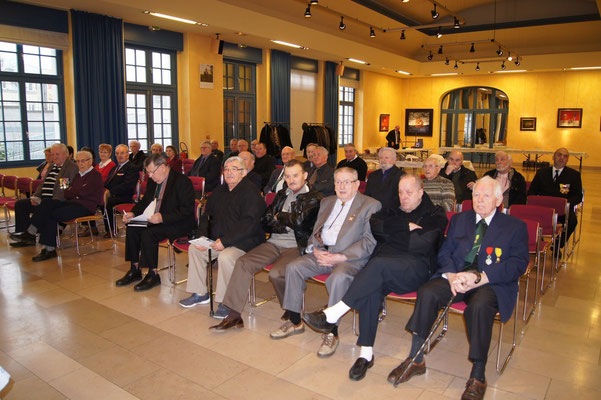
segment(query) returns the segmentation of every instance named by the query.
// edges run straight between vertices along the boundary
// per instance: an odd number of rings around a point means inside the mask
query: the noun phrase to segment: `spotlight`
[[[439,14],[436,9],[436,4],[434,4],[434,7],[432,11],[431,10],[432,19],[437,19],[439,16]]]
[[[339,25],[339,29],[341,30],[345,30],[346,28],[346,26],[343,20],[343,16],[341,16],[340,24]]]
[[[499,57],[503,55],[503,51],[501,46],[499,46],[499,48],[496,53],[497,53],[497,54]]]
[[[438,50],[438,54],[443,54],[443,46],[441,45]]]
[[[470,52],[472,53],[475,52],[474,42],[473,44],[472,42],[471,47],[469,51]]]
[[[433,54],[431,50],[427,58],[431,61],[433,58]]]
[[[375,32],[373,28],[374,27],[370,27],[370,35],[368,35],[372,38],[375,38],[376,36]]]
[[[513,60],[513,56],[512,58],[510,51],[508,54],[507,60],[510,61],[512,61]]]
[[[402,30],[402,32],[400,38],[401,40],[405,40],[406,39],[405,34],[405,30]]]
[[[310,0],[309,4],[312,5],[316,5],[318,4],[318,0]]]
[[[436,36],[438,39],[442,37],[443,35],[441,31],[441,29],[439,26]]]
[[[305,12],[304,15],[305,18],[311,18],[311,11],[310,6],[311,8],[310,3],[307,7]]]
[[[448,56],[445,60],[445,65],[449,65],[449,61]]]
[[[478,71],[480,71],[479,62],[478,62],[475,70]]]
[[[455,16],[454,20],[454,24],[453,28],[455,29],[459,29],[460,28],[460,24],[458,19]]]
[[[502,70],[505,70],[506,68],[505,61],[503,61],[501,67]]]
[[[516,66],[520,66],[520,63],[519,58],[516,58],[515,63]]]
[[[456,60],[453,68],[456,70],[458,69],[458,64]]]

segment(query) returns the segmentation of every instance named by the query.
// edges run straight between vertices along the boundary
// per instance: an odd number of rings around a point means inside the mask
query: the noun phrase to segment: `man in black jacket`
[[[284,173],[285,167],[283,168],[277,168],[273,171],[267,184],[264,186],[263,191],[264,194],[271,193],[271,192],[276,193],[286,186],[285,185]],[[281,157],[284,167],[291,160],[295,159],[296,154],[294,149],[286,145],[281,151]],[[303,166],[305,171],[308,169]]]
[[[260,175],[254,171],[255,155],[248,151],[240,151],[239,155],[238,157],[242,159],[247,172],[245,178],[245,180],[252,182],[260,191],[262,187],[261,184],[262,179]]]
[[[526,187],[526,182],[524,177],[512,167],[512,158],[510,154],[503,151],[500,151],[495,154],[495,160],[496,168],[483,174],[499,181],[503,191],[503,207],[508,208],[513,204],[526,204],[527,200]]]
[[[308,171],[308,182],[310,187],[314,188],[323,194],[324,197],[330,196],[335,194],[334,187],[334,168],[327,163],[328,159],[328,151],[325,147],[319,146],[314,149],[312,160],[314,167]]]
[[[219,161],[220,165],[223,163],[224,155],[223,150],[222,152],[219,148],[219,142],[214,139],[210,141],[212,150],[211,154],[216,157]]]
[[[225,330],[235,327],[243,327],[241,314],[248,298],[248,291],[253,275],[268,265],[273,264],[269,275],[281,305],[283,303],[285,287],[285,270],[288,263],[303,254],[315,223],[319,209],[320,202],[323,197],[317,190],[311,189],[306,185],[307,175],[301,162],[297,160],[287,162],[285,169],[285,179],[288,187],[280,190],[262,218],[263,229],[272,235],[268,241],[253,249],[237,260],[224,298],[223,303],[230,310],[228,315],[220,324],[209,328],[217,330]]]
[[[394,204],[398,204],[398,183],[401,177],[405,172],[395,165],[396,159],[396,154],[395,150],[389,147],[385,147],[380,149],[378,153],[380,169],[370,174],[366,186],[365,195],[372,197],[381,202],[383,208],[389,208],[394,206]]]
[[[253,170],[254,171],[261,176],[261,184],[260,188],[263,188],[268,182],[271,175],[275,168],[275,158],[267,153],[266,147],[264,143],[257,142],[255,146],[255,164]]]
[[[475,172],[463,166],[463,160],[464,158],[462,153],[458,151],[452,151],[447,158],[447,162],[441,170],[439,174],[443,177],[452,181],[454,185],[457,204],[461,204],[465,200],[472,200],[472,189],[477,179],[477,176]]]
[[[221,169],[221,165],[219,161],[212,153],[211,143],[208,141],[203,141],[200,146],[201,154],[195,161],[188,175],[188,176],[203,177],[205,178],[205,192],[212,192],[215,187],[219,184]]]
[[[231,157],[226,160],[224,168],[224,174],[225,184],[218,186],[208,198],[206,210],[201,218],[195,237],[205,236],[215,241],[211,245],[212,252],[211,256],[218,259],[219,266],[215,299],[218,304],[222,302],[232,274],[236,261],[247,252],[259,245],[265,241],[265,234],[262,229],[260,220],[265,211],[265,202],[261,196],[258,189],[251,181],[244,179],[246,175],[246,169],[243,160],[239,157]],[[209,302],[209,295],[206,284],[208,256],[208,249],[203,247],[191,245],[189,249],[189,265],[187,286],[186,291],[193,294],[180,301],[180,305],[185,308],[193,307],[199,304],[205,304]],[[223,320],[227,315],[229,310],[221,303],[213,317]]]
[[[141,282],[134,287],[134,291],[145,291],[161,284],[160,278],[156,271],[158,260],[158,245],[162,240],[167,239],[173,240],[191,233],[194,227],[194,193],[191,181],[185,176],[169,167],[165,156],[161,154],[152,154],[145,159],[145,168],[150,178],[144,197],[133,207],[132,211],[123,216],[123,223],[129,223],[131,219],[145,212],[149,206],[154,209],[151,216],[147,219],[148,225],[143,227],[127,226],[125,255],[126,261],[131,261],[131,267],[124,277],[115,282],[117,286],[124,286],[132,283],[142,278],[141,268],[148,268],[148,273]]]
[[[386,137],[387,145],[387,146],[392,148],[394,149],[398,149],[402,147],[400,129],[399,125],[396,125],[393,130],[389,131]]]
[[[359,337],[357,343],[361,348],[361,353],[349,373],[350,380],[361,380],[374,362],[373,351],[379,316],[385,297],[391,292],[402,294],[415,291],[428,280],[436,268],[436,255],[442,240],[447,223],[446,212],[439,206],[435,206],[424,192],[422,180],[414,174],[405,174],[400,180],[398,187],[400,206],[384,209],[372,215],[370,219],[371,231],[377,241],[376,247],[366,266],[358,273],[341,301],[325,310],[305,315],[305,322],[314,328],[321,330],[320,326],[314,326],[313,321],[319,320],[328,322],[325,333],[329,332],[328,327],[334,328],[338,320],[351,308],[359,311],[361,320]]]
[[[351,143],[348,143],[344,145],[345,158],[338,163],[336,168],[348,167],[354,169],[358,172],[358,176],[360,181],[365,181],[368,168],[366,163],[363,159],[359,157],[355,145]]]

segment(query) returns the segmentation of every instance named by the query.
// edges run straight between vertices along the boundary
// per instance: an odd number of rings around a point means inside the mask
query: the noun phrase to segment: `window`
[[[256,81],[255,77],[256,71],[256,65],[231,61],[224,61],[223,71],[224,115],[224,130],[225,146],[229,145],[229,141],[234,138],[239,139],[244,139],[250,142],[256,137]]]
[[[176,53],[170,51],[138,47],[126,46],[125,53],[126,85],[126,103],[128,140],[140,140],[142,150],[148,150],[153,143],[159,143],[165,146],[178,143],[177,114]]]
[[[338,142],[340,147],[344,147],[345,144],[350,143],[354,143],[354,126],[355,104],[355,88],[350,87],[340,86],[339,99],[339,138]]]
[[[3,168],[34,165],[44,158],[44,149],[55,143],[65,142],[64,109],[62,65],[62,52],[55,49],[4,42],[0,42],[0,164]]]

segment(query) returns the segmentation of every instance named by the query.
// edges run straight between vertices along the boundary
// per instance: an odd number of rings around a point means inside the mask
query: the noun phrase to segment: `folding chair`
[[[188,175],[194,164],[195,160],[193,159],[185,158],[187,159],[182,159],[183,174]]]
[[[203,177],[189,177],[193,185],[194,190],[195,194],[198,193],[200,194],[200,198],[204,197],[205,183],[205,178]]]
[[[566,256],[569,251],[569,244],[567,238],[567,228],[570,204],[565,198],[549,196],[527,196],[527,205],[534,205],[553,208],[557,214],[558,218],[564,216],[564,223],[557,227],[557,234],[561,243],[563,237],[565,248],[562,254],[561,265],[560,265],[558,259],[554,269],[558,270],[566,261]],[[554,248],[554,254],[557,249]],[[560,246],[558,242],[556,246]]]
[[[2,187],[2,195],[0,198],[0,205],[4,210],[4,217],[5,227],[8,231],[10,219],[10,214],[6,206],[7,203],[15,202],[18,198],[18,190],[17,185],[18,177],[10,175],[2,175],[1,183]],[[5,189],[13,190],[13,195],[7,195]]]
[[[538,272],[540,257],[540,248],[542,232],[542,228],[537,221],[529,220],[522,220],[527,224],[529,253],[532,256],[525,273],[519,278],[525,280],[524,304],[523,307],[522,320],[527,324],[533,314],[538,301],[538,282],[539,272]],[[529,312],[527,312],[528,294],[530,283],[530,276],[533,269],[536,269],[535,286],[535,291],[533,304]]]
[[[249,303],[251,307],[256,308],[274,299],[276,296],[274,295],[257,302],[256,297],[256,286],[255,273],[251,280],[251,285],[249,289]],[[269,272],[273,266],[273,264],[271,264],[262,269],[262,271]]]
[[[359,189],[358,189],[361,194],[364,194],[366,189],[367,182],[365,181],[359,181],[360,185],[359,184]]]
[[[274,199],[276,195],[277,194],[272,192],[265,195],[266,208],[267,207],[268,207],[272,204]]]

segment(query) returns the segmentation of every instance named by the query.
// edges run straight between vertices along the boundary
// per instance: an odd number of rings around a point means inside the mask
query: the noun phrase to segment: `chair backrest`
[[[186,158],[187,159],[183,159],[182,162],[184,174],[188,175],[193,166],[195,160]]]
[[[461,212],[462,212],[474,209],[473,208],[473,204],[472,200],[464,200],[461,204]]]
[[[265,197],[266,206],[268,207],[272,204],[274,199],[276,195],[276,193],[275,193],[271,192],[273,193],[268,193]]]
[[[195,199],[195,217],[196,225],[198,226],[200,218],[201,212],[202,214],[203,202],[199,199]]]
[[[32,193],[36,193],[35,192],[39,186],[43,183],[43,180],[41,179],[35,179],[37,180],[33,180],[32,185]]]
[[[522,220],[530,220],[537,221],[543,229],[543,235],[552,235],[554,234],[557,221],[557,214],[553,208],[530,205],[512,205],[509,210],[509,214]]]
[[[533,182],[531,181],[526,181],[526,192],[528,192],[531,184]]]
[[[2,190],[2,196],[4,196],[4,192],[3,183],[4,174],[0,174],[0,187]]]
[[[358,189],[360,193],[364,194],[366,189],[366,181],[358,181],[360,182],[359,189]]]
[[[568,204],[567,199],[559,197],[549,196],[527,196],[527,204],[530,205],[548,207],[553,208],[558,215],[558,216],[562,216],[566,215]]]
[[[18,177],[16,176],[9,175],[5,175],[2,182],[3,189],[8,189],[16,191],[17,187],[17,181]]]
[[[193,185],[195,193],[196,192],[200,192],[204,196],[205,179],[204,177],[189,177]]]
[[[17,179],[17,183],[16,184],[19,194],[27,194],[31,195],[33,192],[33,179],[29,177],[21,177]]]
[[[146,189],[148,181],[146,180],[145,180],[140,183],[139,197],[138,200],[145,194]]]
[[[366,174],[366,182],[368,179],[370,174],[376,171],[374,170],[368,170]]]
[[[447,233],[450,223],[451,219],[457,212],[453,211],[446,211],[446,216],[448,221],[447,225],[445,229],[445,235],[446,237]]]
[[[276,169],[280,169],[284,167],[283,165],[276,165],[276,167],[275,165]]]
[[[539,227],[540,225],[538,221],[527,219],[523,219],[527,226],[528,234],[528,245],[530,253],[536,253],[538,249],[538,244],[540,240],[539,235]]]

